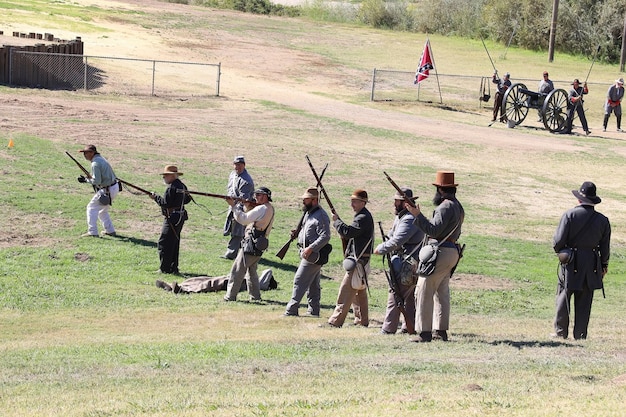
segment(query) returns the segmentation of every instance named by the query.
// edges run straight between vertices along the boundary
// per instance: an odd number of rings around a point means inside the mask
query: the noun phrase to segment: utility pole
[[[559,0],[554,0],[553,5],[552,17],[550,30],[549,47],[549,62],[553,62],[554,56],[555,41],[556,33],[556,29],[558,17],[558,12]]]
[[[619,62],[619,68],[620,72],[624,72],[624,65],[626,62],[626,14],[624,14],[624,26],[622,34],[622,54],[620,55]]]

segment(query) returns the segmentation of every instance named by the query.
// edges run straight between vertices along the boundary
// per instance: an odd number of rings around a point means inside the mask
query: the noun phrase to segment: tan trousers
[[[416,308],[415,329],[417,333],[426,332],[432,332],[432,330],[449,330],[450,308],[450,297],[449,284],[451,269],[457,264],[459,255],[456,248],[453,248],[440,246],[440,252],[437,258],[435,271],[429,276],[419,276],[415,290],[415,302]]]
[[[351,287],[352,274],[365,272],[369,277],[370,271],[369,261],[363,268],[356,268],[352,271],[346,273],[340,285],[336,306],[327,323],[340,328],[344,323],[351,305],[355,316],[355,325],[369,326],[367,288],[362,290],[357,290]]]

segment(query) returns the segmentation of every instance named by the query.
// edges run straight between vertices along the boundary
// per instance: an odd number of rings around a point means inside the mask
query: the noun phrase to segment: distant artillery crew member
[[[367,282],[370,272],[370,256],[373,251],[374,223],[372,216],[366,206],[369,201],[367,191],[358,188],[351,195],[351,207],[355,214],[351,224],[344,223],[337,215],[333,214],[334,227],[342,239],[348,241],[344,262],[346,273],[340,285],[335,309],[328,321],[329,326],[342,327],[352,304],[355,317],[355,325],[361,325],[365,327],[369,326],[367,287]]]
[[[405,208],[415,216],[415,222],[418,226],[429,238],[428,243],[438,244],[438,253],[434,271],[428,276],[420,272],[415,291],[416,312],[415,329],[420,335],[411,341],[418,342],[430,342],[433,337],[447,341],[450,315],[450,296],[449,283],[451,276],[460,258],[461,251],[456,243],[461,233],[461,227],[464,220],[464,209],[456,197],[456,189],[458,185],[454,181],[454,172],[439,171],[436,175],[436,181],[432,184],[437,188],[433,201],[435,208],[432,219],[428,220],[421,212],[419,206],[414,207],[405,203]]]
[[[608,218],[595,210],[595,205],[602,201],[596,194],[596,185],[591,182],[584,182],[578,190],[571,190],[580,203],[575,207],[570,209],[563,214],[553,240],[553,248],[558,255],[561,263],[559,270],[559,281],[557,289],[556,306],[556,315],[554,323],[555,333],[551,336],[567,339],[570,317],[570,298],[574,295],[575,311],[573,335],[575,339],[586,339],[594,292],[597,289],[603,289],[603,278],[607,272],[610,254],[610,246],[611,228]]]
[[[316,187],[309,187],[302,196],[303,209],[305,213],[297,239],[301,259],[294,277],[292,296],[286,307],[285,316],[299,316],[298,310],[300,302],[306,293],[308,304],[307,313],[312,316],[320,316],[321,288],[320,284],[322,264],[326,263],[328,254],[325,249],[331,248],[329,242],[331,237],[330,220],[327,213],[319,204],[319,192]],[[295,229],[291,233],[296,234]]]
[[[249,201],[253,197],[254,185],[253,181],[246,168],[246,164],[243,156],[236,156],[233,161],[233,169],[229,176],[227,188],[227,195],[233,197],[238,197]],[[224,227],[224,236],[230,236],[226,252],[222,257],[229,259],[234,260],[239,250],[242,240],[244,236],[245,226],[237,222],[233,217],[233,206],[231,206],[228,211]]]
[[[271,203],[272,199],[272,192],[264,186],[254,191],[254,197],[256,204],[253,208],[249,207],[247,211],[232,198],[226,200],[232,209],[233,219],[238,223],[245,226],[245,236],[238,251],[230,272],[226,295],[224,297],[224,301],[235,301],[245,277],[249,294],[252,301],[261,301],[259,278],[257,268],[263,252],[268,248],[269,242],[268,238],[272,228],[275,211]]]
[[[506,115],[502,114],[503,107],[502,105],[504,96],[507,90],[511,85],[510,74],[507,72],[502,79],[499,78],[497,73],[493,73],[492,82],[497,85],[497,89],[494,100],[494,105],[492,122],[497,120],[499,113],[499,122],[506,122]]]
[[[538,93],[545,98],[550,92],[554,90],[553,82],[549,78],[549,74],[546,70],[543,73],[543,79],[539,82],[538,87]],[[542,114],[542,109],[538,108],[539,117],[538,121],[543,121]]]
[[[624,82],[623,78],[618,78],[615,82],[608,90],[607,95],[607,101],[605,105],[605,112],[603,124],[603,130],[606,131],[608,123],[609,118],[612,112],[614,112],[616,118],[617,124],[617,131],[622,133],[621,124],[621,118],[622,114],[621,107],[621,101],[624,96],[624,88],[623,86]]]
[[[588,136],[591,133],[588,127],[583,105],[584,101],[583,95],[588,94],[588,89],[586,81],[581,87],[578,79],[574,79],[572,86],[568,94],[568,108],[567,117],[564,130],[560,131],[561,134],[571,134],[573,121],[576,113],[580,119],[583,129]]]
[[[187,190],[187,186],[178,178],[184,174],[178,171],[177,166],[171,165],[167,165],[161,174],[167,187],[162,197],[154,193],[149,195],[161,208],[164,218],[161,233],[157,245],[160,261],[160,265],[159,272],[169,274],[179,274],[179,256],[181,232],[185,221],[188,220],[188,215],[184,205],[192,201],[189,195],[181,191]]]
[[[405,198],[397,192],[394,196],[394,204],[396,216],[392,228],[388,234],[389,238],[377,246],[373,253],[383,255],[393,253],[392,263],[389,267],[394,269],[394,276],[397,277],[400,298],[404,301],[404,308],[412,323],[415,315],[415,302],[414,293],[416,281],[414,273],[404,277],[402,264],[409,256],[416,265],[418,261],[418,251],[425,234],[414,223],[415,217],[404,208]],[[386,334],[395,334],[398,328],[401,313],[396,302],[396,298],[390,289],[386,311],[381,333]],[[408,328],[406,322],[402,324],[402,333],[415,334],[414,327]],[[408,199],[413,199],[413,191],[409,188],[403,187],[402,190]]]
[[[87,178],[82,175],[78,177],[78,182],[83,183],[89,183],[94,187],[95,193],[86,208],[88,229],[87,233],[81,236],[86,236],[99,237],[97,220],[100,220],[104,229],[103,234],[115,237],[116,233],[109,214],[109,208],[120,190],[116,177],[110,165],[106,159],[102,157],[94,145],[89,145],[79,152],[83,153],[85,159],[91,161],[91,177]]]

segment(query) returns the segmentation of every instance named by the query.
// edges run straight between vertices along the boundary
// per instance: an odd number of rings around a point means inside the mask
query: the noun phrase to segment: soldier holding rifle
[[[354,325],[369,326],[367,285],[367,281],[370,271],[370,257],[373,248],[374,228],[374,222],[371,214],[365,205],[369,202],[367,191],[357,188],[350,197],[351,207],[355,214],[351,224],[344,223],[334,211],[332,217],[334,226],[340,237],[348,242],[347,249],[344,255],[344,266],[346,273],[340,285],[335,309],[328,321],[328,325],[335,327],[342,327],[352,304],[355,320]]]
[[[184,174],[178,170],[177,166],[171,165],[167,165],[161,174],[167,187],[162,197],[154,193],[149,194],[152,199],[160,206],[164,219],[160,236],[157,245],[160,261],[160,267],[158,272],[169,274],[180,274],[179,269],[179,261],[180,239],[184,223],[189,218],[184,206],[191,201],[190,196],[184,192],[188,187],[178,178]]]
[[[402,333],[414,334],[415,302],[414,295],[416,276],[411,268],[403,268],[402,263],[410,261],[406,259],[411,257],[410,263],[418,264],[418,251],[425,234],[414,223],[415,218],[404,206],[406,197],[414,201],[412,189],[403,186],[394,196],[395,219],[392,227],[384,241],[376,247],[373,253],[383,255],[394,255],[388,257],[389,268],[393,268],[390,278],[395,280],[395,289],[390,288],[385,316],[381,331],[382,334],[395,334],[398,328],[401,311],[398,305],[400,301],[405,317],[405,321],[402,326]],[[394,294],[395,290],[399,294]]]
[[[78,152],[83,153],[85,159],[91,162],[91,173],[84,169],[79,162],[69,155],[81,168],[85,174],[78,177],[78,182],[83,183],[89,183],[94,187],[95,193],[86,208],[87,216],[88,231],[81,236],[90,237],[99,237],[97,221],[99,219],[104,228],[103,235],[115,236],[116,232],[109,214],[109,208],[120,190],[116,177],[109,163],[97,150],[95,145],[89,145]]]
[[[286,307],[285,316],[299,316],[298,310],[300,302],[306,293],[308,302],[307,314],[318,318],[320,314],[321,289],[320,282],[322,265],[328,261],[328,248],[332,249],[329,243],[331,235],[330,228],[330,220],[327,213],[319,204],[319,192],[317,187],[309,187],[302,196],[302,209],[305,214],[302,221],[302,225],[296,237],[301,259],[294,277],[292,296]],[[292,233],[296,233],[295,229]]]
[[[419,205],[412,205],[405,202],[405,207],[415,218],[415,223],[429,238],[428,243],[433,243],[439,245],[435,269],[430,275],[419,274],[415,292],[416,312],[415,329],[419,334],[412,342],[429,342],[435,337],[447,342],[450,313],[450,298],[449,281],[461,255],[461,249],[456,243],[461,233],[461,228],[464,218],[464,209],[456,197],[456,189],[458,185],[454,181],[454,172],[437,171],[436,181],[432,184],[437,188],[433,201],[435,208],[432,219],[428,220],[421,212]]]
[[[236,301],[238,293],[245,277],[247,281],[247,288],[252,301],[261,301],[259,278],[257,271],[258,263],[269,244],[268,238],[272,228],[275,213],[272,204],[272,191],[264,186],[254,191],[254,196],[256,203],[253,209],[250,205],[245,209],[232,198],[226,199],[232,210],[233,220],[242,225],[246,226],[245,233],[230,272],[227,288],[227,292],[224,297],[224,301]]]
[[[243,156],[236,156],[233,161],[233,169],[229,176],[227,188],[227,195],[231,197],[235,197],[249,200],[253,197],[254,183],[246,168],[246,163]],[[220,257],[224,258],[234,260],[238,253],[245,230],[245,226],[239,223],[234,219],[233,212],[233,206],[231,206],[228,211],[224,227],[224,236],[231,236],[225,254]]]

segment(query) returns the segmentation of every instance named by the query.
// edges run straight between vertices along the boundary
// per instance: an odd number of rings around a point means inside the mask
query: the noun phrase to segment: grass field
[[[617,134],[559,137],[537,129],[486,128],[490,109],[454,112],[422,103],[368,103],[350,76],[366,77],[382,60],[392,68],[412,67],[425,38],[323,23],[253,16],[189,7],[177,9],[148,0],[119,3],[84,1],[55,3],[55,15],[44,15],[39,1],[7,14],[11,25],[75,21],[88,26],[95,39],[107,39],[127,27],[143,36],[162,36],[172,42],[206,35],[214,56],[225,55],[225,97],[193,100],[90,95],[79,92],[35,91],[0,87],[0,260],[0,415],[5,416],[389,416],[429,414],[441,416],[622,416],[626,395],[626,301],[624,137]],[[303,155],[308,154],[318,169],[329,162],[324,184],[343,218],[350,218],[348,195],[359,186],[369,191],[374,219],[390,227],[392,190],[381,171],[416,190],[425,213],[431,210],[432,181],[437,169],[455,169],[466,214],[462,241],[468,247],[452,284],[451,342],[413,345],[405,335],[379,336],[387,294],[381,259],[374,259],[370,293],[371,328],[324,329],[317,327],[331,314],[342,272],[338,250],[322,272],[322,318],[282,318],[298,260],[294,244],[283,262],[274,256],[300,218],[298,195],[314,182]],[[269,249],[259,269],[272,268],[280,288],[263,293],[263,302],[223,303],[221,293],[175,296],[155,288],[160,212],[148,197],[123,191],[111,210],[118,238],[82,239],[89,188],[75,181],[80,172],[63,151],[74,152],[94,141],[121,179],[162,193],[160,173],[165,164],[178,164],[190,189],[223,193],[233,154],[245,153],[254,181],[273,190],[277,215]],[[595,181],[603,201],[597,208],[612,220],[612,252],[604,299],[597,291],[587,341],[550,340],[557,266],[550,242],[561,213],[576,203],[570,191],[586,179]],[[227,242],[221,233],[226,205],[222,200],[197,197],[183,231],[181,269],[186,276],[227,274],[231,263],[219,258]],[[481,74],[485,52],[462,39],[437,37],[437,61],[449,66],[464,53],[466,75]],[[539,75],[546,65],[543,55],[509,49],[506,64],[511,73]],[[550,71],[565,79],[584,76],[589,60],[560,56]],[[276,56],[292,59],[279,74],[257,70]],[[595,80],[614,80],[618,75],[615,66],[594,65]],[[314,76],[296,67],[304,62],[320,65]],[[189,47],[189,60],[205,57],[206,49]],[[597,127],[599,110],[590,107],[590,118]],[[332,245],[341,247],[335,233]]]

